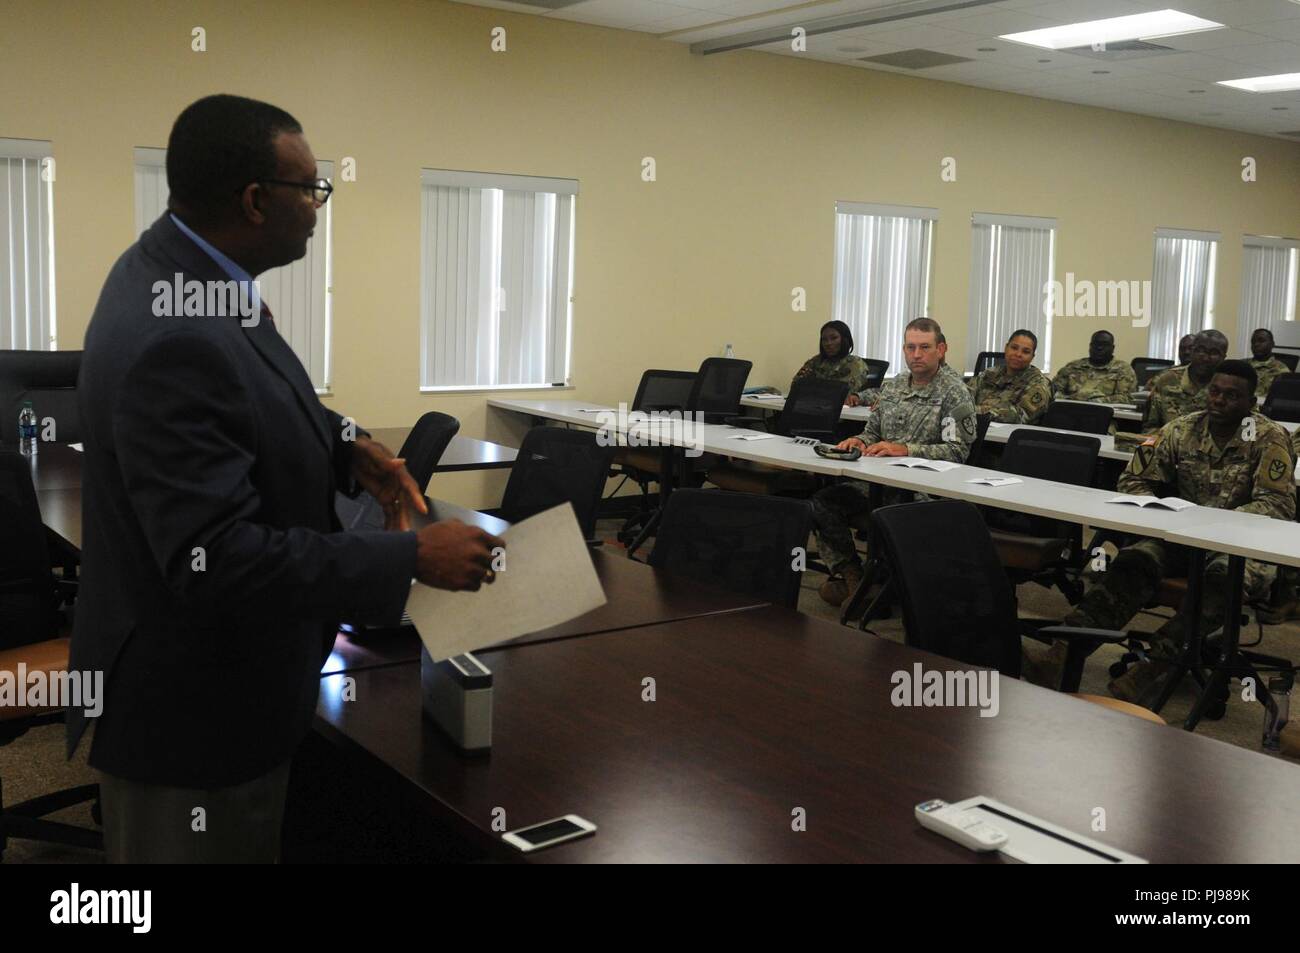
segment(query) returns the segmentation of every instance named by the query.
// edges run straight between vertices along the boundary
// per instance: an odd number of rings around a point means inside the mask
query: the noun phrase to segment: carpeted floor
[[[71,762],[64,758],[64,726],[56,725],[36,729],[0,750],[0,775],[5,803],[15,803],[38,794],[92,782],[95,774],[85,763],[85,744]],[[1197,734],[1258,752],[1260,757],[1280,757],[1300,762],[1300,725],[1283,733],[1284,754],[1278,755],[1263,751],[1261,744],[1264,710],[1260,704],[1241,700],[1240,686],[1234,683],[1225,718],[1219,721],[1202,721]],[[96,852],[12,839],[2,859],[7,863],[101,862],[101,856]],[[1068,610],[1068,604],[1060,592],[1026,584],[1018,590],[1021,616],[1060,620]],[[1264,627],[1261,650],[1300,662],[1300,623]],[[1089,659],[1080,689],[1084,692],[1107,695],[1108,665],[1118,657],[1119,649],[1104,646]],[[839,611],[823,602],[816,591],[826,577],[811,571],[805,574],[799,607],[802,612],[837,623]],[[1179,729],[1195,698],[1189,679],[1162,713],[1173,731]],[[862,638],[887,638],[901,643],[905,637],[897,609],[892,618],[872,621],[870,628],[875,634],[862,633]],[[61,811],[54,819],[88,827],[92,826],[88,804]],[[1162,617],[1155,614],[1140,614],[1129,628],[1148,632],[1159,626]],[[618,522],[602,520],[599,536],[612,541]],[[337,833],[342,820],[331,816],[329,830]],[[1243,633],[1244,640],[1253,641],[1258,631]],[[1032,642],[1026,650],[1033,654],[1042,650]]]

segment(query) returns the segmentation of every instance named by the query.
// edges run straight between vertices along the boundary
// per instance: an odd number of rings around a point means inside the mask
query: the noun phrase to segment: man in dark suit
[[[319,206],[330,197],[298,122],[275,106],[233,96],[211,96],[193,103],[177,118],[168,143],[169,210],[122,255],[107,278],[87,333],[78,394],[85,435],[82,580],[72,642],[72,667],[105,672],[105,696],[89,759],[99,771],[109,861],[267,861],[276,859],[290,757],[312,724],[321,670],[340,620],[397,620],[413,578],[446,589],[476,589],[491,578],[491,553],[501,540],[455,521],[410,531],[409,507],[425,509],[420,491],[392,453],[320,403],[305,370],[251,290],[237,309],[210,307],[227,287],[303,257]],[[371,492],[384,506],[388,531],[342,532],[333,508],[336,489]],[[85,730],[87,720],[76,710],[69,712],[69,756]],[[188,292],[178,314],[177,282]],[[188,291],[218,288],[191,301]]]

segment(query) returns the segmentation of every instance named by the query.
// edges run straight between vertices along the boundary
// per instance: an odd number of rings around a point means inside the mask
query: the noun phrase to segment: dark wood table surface
[[[51,443],[42,443],[37,453],[29,457],[32,467],[33,485],[37,491],[76,488],[81,487],[82,453],[65,444]],[[13,450],[12,444],[2,448],[8,450]]]
[[[766,601],[688,582],[626,558],[618,551],[592,550],[593,563],[608,600],[606,604],[567,622],[496,645],[494,650],[627,630],[688,618],[734,612],[768,605]],[[420,642],[416,633],[409,631],[353,635],[340,631],[333,652],[322,671],[324,675],[419,661]]]
[[[503,807],[511,829],[574,812],[599,826],[596,835],[529,856],[535,861],[786,861],[993,862],[918,827],[913,805],[936,796],[951,801],[982,794],[1155,862],[1300,862],[1300,768],[1004,677],[999,683],[1000,713],[983,719],[975,708],[898,708],[891,705],[892,674],[922,662],[927,670],[958,668],[941,658],[775,606],[642,628],[629,637],[570,639],[522,649],[478,652],[494,676],[493,746],[488,757],[463,757],[421,713],[418,665],[396,666],[356,674],[356,701],[340,700],[340,675],[323,679],[316,730],[363,757],[363,764],[421,793],[434,816],[493,848],[492,809]],[[656,701],[641,700],[646,677],[655,678]],[[1094,810],[1106,811],[1106,831],[1091,831]],[[806,831],[791,829],[794,809],[806,811]]]
[[[434,473],[511,468],[517,455],[517,449],[478,439],[458,435],[453,437],[434,469]],[[370,431],[373,437],[397,453],[411,428],[397,428],[377,428]]]

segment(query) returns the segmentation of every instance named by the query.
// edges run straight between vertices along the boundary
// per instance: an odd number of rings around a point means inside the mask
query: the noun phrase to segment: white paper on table
[[[614,408],[587,408],[577,408],[575,412],[584,413],[603,413],[612,412]]]
[[[742,433],[740,434],[732,435],[730,439],[744,440],[748,441],[770,439],[774,438],[775,434],[753,433]]]
[[[745,399],[766,400],[783,400],[785,399],[784,395],[776,394],[757,394],[753,395],[745,395]]]
[[[992,477],[979,477],[965,481],[971,484],[981,484],[993,487],[999,487],[1023,483],[1023,480],[1013,477],[1004,477],[1000,478]]]
[[[946,472],[962,465],[949,461],[935,460],[907,457],[891,458],[888,464],[899,466],[932,470],[938,472]]]
[[[67,445],[72,449],[79,452],[84,452],[84,447],[82,443],[78,442]]]
[[[1125,494],[1108,499],[1107,503],[1131,504],[1143,507],[1155,507],[1178,511],[1193,507],[1197,505],[1181,498],[1173,497],[1160,498],[1147,496]]]
[[[447,658],[566,622],[607,602],[571,504],[565,503],[511,526],[502,536],[506,543],[503,569],[497,573],[494,583],[482,586],[478,592],[449,592],[413,582],[405,608],[433,660]]]

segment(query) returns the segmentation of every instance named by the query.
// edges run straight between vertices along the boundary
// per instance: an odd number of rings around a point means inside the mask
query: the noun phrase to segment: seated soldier
[[[1148,380],[1145,388],[1149,394],[1166,374],[1176,374],[1184,369],[1189,365],[1192,346],[1195,342],[1196,335],[1192,332],[1181,337],[1178,346],[1178,363],[1161,371]]]
[[[1250,342],[1253,359],[1249,362],[1255,370],[1259,379],[1256,395],[1260,398],[1266,397],[1273,382],[1281,375],[1291,372],[1289,367],[1273,355],[1274,339],[1272,331],[1261,327],[1253,333]]]
[[[910,373],[885,381],[861,435],[841,441],[840,448],[856,447],[866,456],[909,456],[965,463],[976,431],[974,410],[969,393],[958,373],[940,368],[947,347],[938,323],[928,318],[917,318],[905,328],[904,355]],[[820,490],[813,498],[813,515],[820,554],[832,573],[819,592],[825,601],[838,607],[862,580],[862,567],[853,540],[850,519],[869,510],[869,485],[861,480],[847,480]]]
[[[863,359],[853,354],[854,342],[850,328],[843,322],[837,320],[828,322],[821,327],[819,353],[806,361],[795,374],[791,384],[806,377],[842,382],[850,385],[846,404],[853,406],[858,402],[858,395],[866,389],[869,371]]]
[[[1236,510],[1284,520],[1295,518],[1294,463],[1286,430],[1254,411],[1256,380],[1254,370],[1244,361],[1224,361],[1214,373],[1207,389],[1207,409],[1176,418],[1138,450],[1117,483],[1120,493],[1156,495],[1162,490],[1202,506]],[[1123,548],[1064,622],[1072,626],[1122,629],[1153,597],[1162,578],[1187,573],[1188,550],[1154,539],[1144,539]],[[1169,671],[1184,642],[1192,622],[1179,614],[1164,624],[1153,637],[1150,661],[1139,663],[1109,685],[1112,694],[1122,700],[1149,705],[1161,677]],[[1203,635],[1223,624],[1226,598],[1227,555],[1213,553],[1206,561],[1201,618],[1196,621]],[[1274,575],[1274,567],[1252,560],[1245,561],[1245,598],[1253,600],[1267,597]],[[1059,659],[1062,655],[1058,643],[1052,654]]]
[[[993,421],[1020,424],[1035,424],[1047,410],[1051,399],[1050,381],[1032,363],[1036,352],[1037,338],[1032,331],[1022,329],[1013,332],[1005,347],[1005,364],[990,368],[969,382],[976,413],[988,413]]]
[[[1093,334],[1090,340],[1088,357],[1070,362],[1057,373],[1052,381],[1053,399],[1111,403],[1130,403],[1137,388],[1136,374],[1130,365],[1114,357],[1114,337],[1109,331],[1099,330]]]
[[[1300,567],[1284,566],[1279,568],[1278,579],[1272,603],[1267,609],[1261,609],[1258,614],[1259,620],[1267,624],[1278,624],[1300,618]],[[1293,457],[1300,459],[1300,429],[1291,434],[1290,440]]]
[[[1194,342],[1188,367],[1178,371],[1167,371],[1151,382],[1150,398],[1142,430],[1148,434],[1158,431],[1166,424],[1183,415],[1206,409],[1206,386],[1226,356],[1228,345],[1227,337],[1217,330],[1206,330],[1198,333]]]

